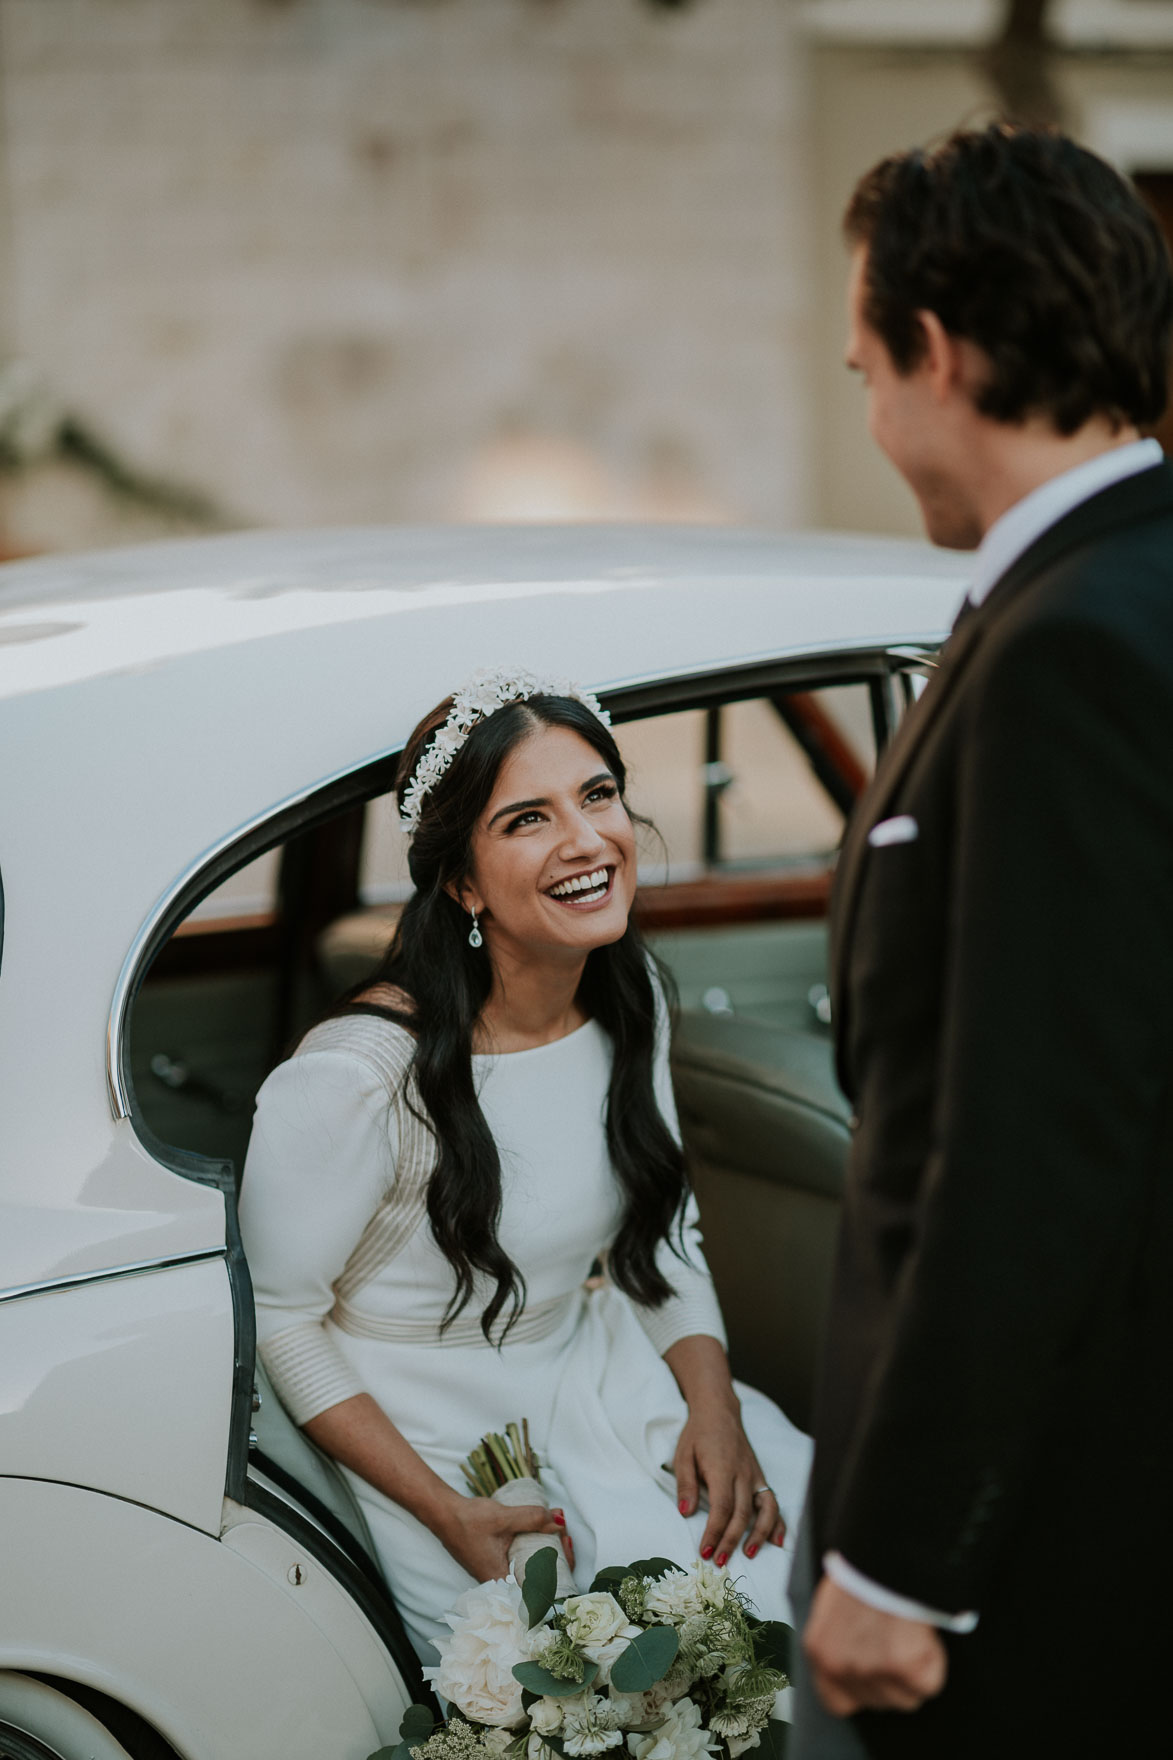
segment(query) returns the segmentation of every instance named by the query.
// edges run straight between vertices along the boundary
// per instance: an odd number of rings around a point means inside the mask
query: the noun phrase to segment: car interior
[[[672,1068],[684,1142],[710,1264],[726,1318],[734,1374],[770,1394],[800,1426],[808,1427],[849,1138],[848,1110],[833,1071],[825,920],[834,860],[845,818],[915,687],[894,656],[849,656],[819,672],[789,666],[690,682],[610,702],[629,773],[628,801],[655,823],[642,841],[638,920],[678,990]],[[255,1095],[266,1074],[337,997],[366,976],[381,956],[408,891],[406,850],[384,761],[362,799],[362,779],[334,809],[318,800],[308,819],[208,890],[155,954],[129,1016],[129,1058],[135,1113],[147,1136],[183,1152],[232,1162],[238,1182],[243,1172]],[[342,1477],[289,1420],[258,1366],[249,1469],[296,1500],[361,1562],[367,1546],[362,1516]]]

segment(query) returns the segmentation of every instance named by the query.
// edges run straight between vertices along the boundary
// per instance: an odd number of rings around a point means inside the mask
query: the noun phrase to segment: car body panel
[[[36,1534],[36,1547],[6,1546],[4,1595],[0,1597],[0,1668],[56,1674],[95,1688],[137,1711],[184,1755],[200,1760],[242,1755],[254,1760],[364,1760],[376,1746],[394,1741],[407,1698],[393,1665],[359,1611],[325,1572],[308,1565],[295,1543],[248,1511],[233,1510],[223,1543],[130,1502],[63,1485],[0,1477],[0,1530],[8,1536]]]
[[[233,1310],[227,1271],[222,1258],[53,1290],[0,1302],[0,1461],[6,1474],[78,1484],[150,1505],[211,1534],[220,1533],[234,1350]],[[183,1388],[182,1400],[169,1397],[176,1385]]]

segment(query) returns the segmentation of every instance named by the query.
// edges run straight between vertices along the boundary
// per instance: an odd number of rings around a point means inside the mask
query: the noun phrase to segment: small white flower
[[[622,1743],[623,1738],[615,1708],[611,1702],[592,1692],[586,1692],[564,1701],[562,1743],[566,1753],[573,1756],[585,1756],[601,1753]]]
[[[563,1707],[559,1700],[545,1695],[530,1706],[529,1713],[531,1728],[541,1735],[556,1734],[561,1729],[563,1718]]]
[[[730,1760],[738,1760],[738,1756],[747,1751],[760,1745],[761,1737],[761,1731],[756,1731],[751,1734],[740,1737],[731,1736],[726,1738],[730,1756]]]
[[[709,1731],[702,1725],[699,1707],[690,1699],[684,1698],[667,1707],[664,1722],[659,1729],[644,1735],[630,1734],[627,1739],[628,1748],[635,1760],[701,1760],[702,1756],[716,1752],[719,1744]]]

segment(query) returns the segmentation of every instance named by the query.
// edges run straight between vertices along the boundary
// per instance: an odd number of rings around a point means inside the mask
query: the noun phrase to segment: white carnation
[[[703,1561],[699,1561],[686,1572],[671,1572],[648,1586],[645,1603],[645,1613],[668,1623],[678,1624],[689,1618],[723,1605],[725,1601],[727,1576],[725,1571]]]
[[[515,1727],[523,1718],[522,1687],[512,1674],[514,1664],[532,1655],[530,1634],[520,1614],[517,1588],[503,1580],[479,1584],[462,1595],[446,1618],[454,1635],[436,1640],[441,1663],[424,1671],[439,1692],[474,1722],[500,1727]]]
[[[719,1745],[708,1729],[702,1725],[699,1707],[690,1699],[684,1698],[667,1707],[663,1724],[656,1730],[647,1734],[629,1734],[627,1744],[635,1760],[698,1760],[717,1751]]]

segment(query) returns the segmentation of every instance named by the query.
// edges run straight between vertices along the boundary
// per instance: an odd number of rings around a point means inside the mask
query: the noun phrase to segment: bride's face
[[[636,853],[633,827],[614,778],[598,751],[578,734],[566,728],[541,726],[516,746],[501,767],[493,794],[473,834],[471,870],[462,903],[476,910],[490,948],[500,952],[562,948],[583,952],[618,940],[625,931],[636,885]]]

